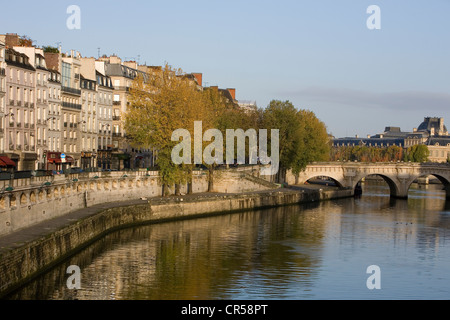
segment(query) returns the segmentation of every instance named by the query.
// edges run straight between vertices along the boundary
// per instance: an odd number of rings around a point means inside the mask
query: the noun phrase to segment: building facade
[[[111,169],[112,161],[112,147],[113,149],[112,137],[113,119],[112,121],[113,107],[113,98],[114,90],[111,78],[105,74],[105,62],[97,61],[96,60],[95,65],[98,93],[98,109],[97,113],[98,129],[97,163],[98,168],[103,169]]]
[[[423,122],[411,132],[402,132],[399,127],[386,127],[383,133],[370,136],[366,138],[354,137],[350,137],[333,139],[333,147],[354,146],[363,145],[373,147],[380,147],[399,146],[406,149],[415,145],[426,145],[430,152],[429,161],[442,163],[450,161],[450,136],[444,122],[444,118],[440,117],[425,117]]]
[[[66,54],[62,57],[61,68],[61,85],[62,120],[63,124],[62,131],[62,147],[65,161],[68,166],[74,166],[79,167],[81,163],[81,153],[79,147],[78,139],[80,135],[79,124],[83,123],[80,121],[82,105],[81,104],[81,76],[80,72],[81,66],[81,57],[79,53],[76,53],[72,50],[70,55]]]
[[[139,75],[143,77],[145,82],[148,77],[148,73],[138,70],[138,66],[136,62],[124,62],[123,64],[121,59],[114,56],[101,58],[105,63],[105,73],[111,79],[114,89],[113,98],[112,121],[112,144],[113,148],[112,159],[112,168],[120,170],[125,168],[126,169],[143,168],[151,166],[152,155],[149,149],[137,149],[131,145],[126,135],[123,124],[123,116],[127,111],[129,104],[129,93],[134,79]]]
[[[0,153],[3,153],[5,149],[4,139],[5,131],[5,120],[6,98],[6,68],[5,55],[6,57],[5,43],[0,40]]]
[[[36,155],[36,169],[45,169],[46,165],[46,152],[48,148],[48,103],[49,93],[48,80],[50,76],[49,70],[47,69],[43,50],[35,47],[14,47],[14,50],[26,55],[29,59],[30,63],[35,69],[35,85],[34,90],[36,97],[34,109],[31,104],[25,97],[24,105],[25,109],[23,117],[23,124],[24,130],[29,129],[29,139],[25,131],[24,151],[30,151],[30,148],[36,147],[33,151]],[[20,122],[18,121],[16,126],[20,126]],[[26,91],[23,95],[27,96]],[[31,110],[27,110],[28,106]]]
[[[7,114],[5,116],[7,123],[5,135],[5,152],[8,157],[15,162],[18,170],[32,170],[36,169],[37,161],[35,130],[33,126],[35,118],[36,102],[36,79],[36,70],[31,64],[28,56],[11,48],[6,48],[6,84],[7,88],[6,97],[6,110]]]

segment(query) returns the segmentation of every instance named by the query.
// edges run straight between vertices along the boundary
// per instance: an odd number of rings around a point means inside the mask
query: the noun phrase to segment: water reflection
[[[412,188],[409,201],[390,199],[388,187],[383,185],[364,185],[362,198],[318,203],[147,226],[115,232],[102,239],[9,297],[13,299],[161,299],[313,299],[409,298],[413,297],[450,298],[449,289],[442,283],[450,283],[445,271],[450,264],[450,253],[448,244],[450,215],[444,192],[432,186],[427,190]],[[380,265],[383,273],[383,289],[376,292],[366,289],[366,267],[372,264]],[[81,268],[82,290],[73,291],[66,288],[66,267],[74,264]]]

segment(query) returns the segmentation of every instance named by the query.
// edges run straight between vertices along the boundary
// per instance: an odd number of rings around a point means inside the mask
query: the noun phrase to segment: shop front
[[[96,158],[96,154],[95,154],[91,152],[81,152],[81,167],[84,171],[85,170],[92,168],[95,168],[96,166],[95,162]]]
[[[58,172],[63,171],[73,166],[74,162],[74,158],[63,153],[57,152],[47,152],[46,156],[47,160],[46,165],[46,170],[50,170]]]

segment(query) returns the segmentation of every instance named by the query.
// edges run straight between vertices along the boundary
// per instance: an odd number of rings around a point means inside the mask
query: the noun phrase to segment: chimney
[[[20,38],[19,38],[18,34],[7,33],[5,37],[5,43],[6,47],[13,48],[11,47],[19,46],[20,42]]]
[[[45,52],[44,55],[46,63],[47,68],[53,70],[59,71],[60,73],[60,54],[58,53],[53,53]]]
[[[227,90],[229,91],[234,101],[235,99],[236,101],[236,89],[232,88],[228,88]]]
[[[435,128],[433,127],[431,127],[430,134],[431,136],[435,136]]]
[[[444,118],[440,117],[442,118],[439,118],[439,125],[440,135],[443,135],[444,133]]]
[[[196,79],[199,86],[203,86],[202,77],[202,73],[192,73],[192,74]]]

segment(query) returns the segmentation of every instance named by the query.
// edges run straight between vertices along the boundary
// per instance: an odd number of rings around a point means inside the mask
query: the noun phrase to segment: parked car
[[[78,167],[71,167],[69,172],[72,174],[75,174],[84,172],[84,170],[82,168]]]

